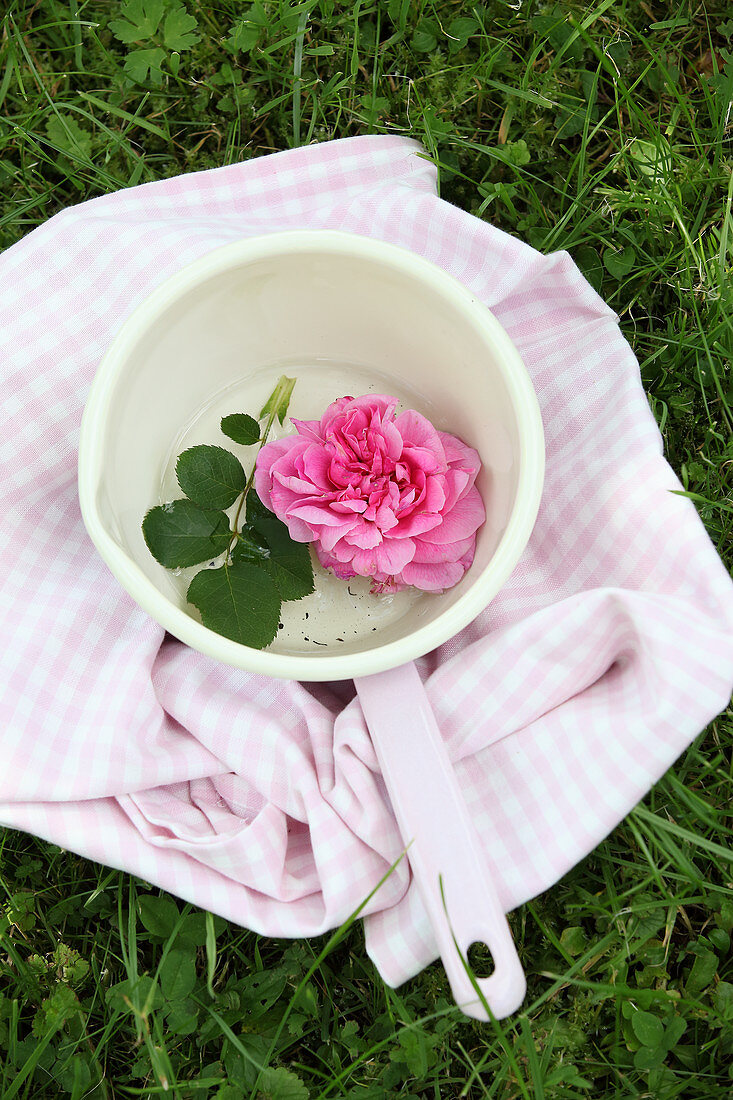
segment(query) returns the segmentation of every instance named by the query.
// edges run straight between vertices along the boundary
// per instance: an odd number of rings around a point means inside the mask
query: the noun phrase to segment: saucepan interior
[[[372,673],[406,662],[442,643],[477,616],[504,583],[528,540],[539,504],[545,463],[542,426],[534,391],[516,349],[491,313],[461,285],[437,267],[402,249],[348,234],[315,231],[277,234],[222,247],[188,266],[157,289],[124,324],[100,366],[85,410],[80,443],[79,484],[82,513],[91,537],[114,574],[151,616],[190,646],[233,665],[276,676],[309,680],[333,680]],[[477,482],[488,516],[478,535],[475,561],[459,585],[440,595],[415,593],[396,607],[387,603],[368,628],[348,630],[349,608],[312,596],[311,634],[300,628],[305,600],[267,650],[252,650],[207,630],[187,603],[180,580],[155,562],[142,539],[141,518],[150,507],[178,495],[171,480],[172,462],[181,447],[204,441],[238,448],[217,434],[219,414],[258,411],[279,373],[297,378],[289,412],[301,419],[318,419],[329,402],[344,394],[387,393],[428,416],[438,428],[459,436],[479,452],[483,467]],[[317,644],[319,611],[324,642]],[[344,624],[335,641],[335,620]]]

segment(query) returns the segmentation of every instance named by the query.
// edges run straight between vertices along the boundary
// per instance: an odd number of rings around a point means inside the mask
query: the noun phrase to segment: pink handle
[[[488,944],[495,968],[488,978],[476,980],[483,996],[497,1020],[518,1010],[526,994],[526,982],[504,911],[500,905],[476,833],[415,664],[410,664],[379,674],[355,679],[355,684],[403,840],[410,845],[406,853],[437,939],[441,957],[456,1002],[466,1015],[485,1021],[489,1018],[462,964],[453,935],[465,959],[469,946],[476,940]]]

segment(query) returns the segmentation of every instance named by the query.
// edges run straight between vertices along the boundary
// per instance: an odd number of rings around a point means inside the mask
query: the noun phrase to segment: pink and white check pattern
[[[637,362],[609,310],[564,252],[546,256],[436,198],[434,169],[414,142],[395,137],[364,137],[314,146],[126,190],[65,210],[0,257],[0,398],[3,410],[0,635],[0,821],[160,885],[174,894],[270,936],[309,936],[338,925],[365,898],[403,848],[351,684],[309,685],[272,681],[217,664],[169,637],[134,604],[99,560],[81,522],[76,493],[76,446],[83,403],[99,360],[126,315],[161,281],[209,249],[246,237],[290,228],[329,227],[395,242],[423,255],[456,276],[493,310],[523,355],[541,402],[547,438],[547,477],[543,503],[531,543],[509,583],[479,620],[419,664],[507,910],[547,888],[600,842],[728,701],[733,680],[733,587],[689,500],[671,493],[680,485],[662,456],[661,440],[641,387]],[[386,981],[397,985],[438,954],[404,860],[367,906],[367,948]]]

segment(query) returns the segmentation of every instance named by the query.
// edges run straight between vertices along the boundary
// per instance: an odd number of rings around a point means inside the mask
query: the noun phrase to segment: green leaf
[[[414,51],[421,53],[429,53],[435,50],[437,46],[437,39],[434,33],[430,30],[417,28],[413,34],[411,44]]]
[[[245,17],[241,18],[232,28],[230,36],[225,43],[231,50],[239,50],[243,52],[248,52],[257,44],[262,28],[266,27],[268,22],[267,16],[261,3],[254,3]]]
[[[9,923],[16,926],[22,932],[28,931],[35,927],[36,920],[35,907],[35,895],[29,891],[20,891],[10,896],[9,902],[5,909],[5,914]]]
[[[132,80],[138,83],[144,83],[148,78],[148,73],[152,83],[161,84],[163,77],[162,65],[165,60],[165,53],[163,49],[156,47],[148,49],[137,50],[129,54],[124,65],[124,70]]]
[[[723,957],[729,952],[731,943],[731,938],[729,933],[720,928],[711,928],[708,933],[708,938],[717,952]],[[692,467],[697,464],[690,463],[687,470],[692,474]],[[702,474],[697,480],[702,480]]]
[[[282,1067],[265,1069],[261,1075],[258,1087],[258,1100],[308,1100],[309,1092],[303,1081],[294,1073]]]
[[[478,22],[474,19],[469,17],[459,17],[450,22],[447,28],[447,34],[450,40],[450,46],[451,52],[465,47],[470,37],[480,29]]]
[[[252,486],[248,491],[246,499],[245,510],[247,524],[256,529],[258,519],[265,518],[274,518],[274,513],[263,504],[255,489]]]
[[[650,141],[640,138],[633,138],[629,144],[628,150],[640,174],[653,181],[666,178],[672,170],[672,158],[669,143],[661,136],[655,141]]]
[[[576,957],[582,954],[587,945],[587,939],[582,928],[578,926],[573,926],[564,929],[560,938],[560,942],[562,946],[572,957]]]
[[[257,443],[260,437],[260,425],[255,418],[247,414],[232,414],[221,419],[221,429],[224,434],[239,444],[247,446]]]
[[[188,590],[188,600],[199,609],[204,625],[218,633],[233,640],[256,649],[264,648],[274,639],[278,627],[281,601],[276,585],[267,572],[249,563],[236,562],[229,566],[225,565],[217,569],[203,569],[193,579]]]
[[[219,1088],[215,1095],[214,1100],[241,1100],[242,1093],[239,1087],[229,1084],[222,1084]]]
[[[189,1035],[198,1029],[198,1007],[192,999],[181,1001],[176,1001],[169,1009],[166,1016],[166,1028],[176,1035]]]
[[[112,1011],[123,1013],[134,1013],[135,1010],[140,1011],[149,999],[149,1007],[154,1009],[162,1006],[164,1001],[158,984],[153,987],[153,978],[148,974],[141,974],[135,982],[128,978],[108,988],[105,993],[105,998]]]
[[[183,492],[195,503],[210,508],[225,509],[231,506],[246,486],[246,475],[240,462],[232,453],[221,447],[209,445],[198,445],[186,450],[177,458],[176,471],[178,482]]]
[[[663,1022],[651,1013],[644,1011],[637,1011],[631,1018],[632,1028],[639,1041],[646,1047],[656,1049],[661,1045],[664,1031]]]
[[[168,938],[171,934],[180,916],[177,904],[172,897],[140,894],[137,898],[137,902],[141,920],[143,925],[148,932],[157,937]]]
[[[251,563],[265,568],[271,554],[270,548],[262,536],[250,526],[245,525],[240,532],[238,540],[232,553],[233,560]]]
[[[506,163],[520,166],[524,166],[530,163],[531,157],[526,141],[523,138],[516,141],[508,142],[504,145],[495,146],[494,153],[498,158]]]
[[[636,252],[631,246],[627,246],[622,249],[617,250],[612,248],[606,248],[603,253],[603,261],[607,271],[616,279],[620,280],[632,270],[636,261]]]
[[[726,1023],[733,1023],[733,983],[725,981],[720,981],[715,992],[715,1009]]]
[[[679,1040],[687,1029],[687,1025],[684,1019],[680,1016],[675,1016],[665,1029],[663,1040],[663,1045],[666,1051],[670,1051],[675,1047]]]
[[[196,980],[196,976],[194,960],[190,951],[183,949],[172,949],[166,956],[161,966],[159,974],[160,986],[164,997],[170,1002],[183,1001],[193,990]]]
[[[243,979],[239,988],[241,1012],[248,1017],[258,1018],[267,1012],[280,998],[285,988],[287,981],[287,974],[284,968],[278,967],[274,969],[256,972]]]
[[[710,985],[718,968],[718,959],[716,954],[705,948],[700,948],[697,952],[690,974],[685,984],[687,992],[693,994],[700,993]]]
[[[283,600],[297,600],[315,591],[312,562],[308,545],[296,542],[291,538],[287,526],[264,506],[254,490],[250,488],[246,500],[246,521],[232,555],[234,560],[250,562],[269,572],[276,584]]]
[[[53,954],[53,965],[62,978],[64,982],[72,985],[83,981],[90,970],[90,964],[74,949],[61,942],[56,945]]]
[[[547,14],[535,15],[530,21],[531,27],[538,32],[540,39],[547,39],[554,50],[558,52],[562,50],[566,59],[578,63],[582,60],[584,48],[582,40],[576,37],[572,44],[570,40],[574,32],[574,28],[569,21],[566,12],[559,6],[554,8]],[[567,43],[570,43],[567,49],[565,49]]]
[[[202,911],[187,914],[184,919],[176,940],[177,946],[189,948],[202,947],[206,944],[207,932],[207,914]],[[224,919],[218,916],[213,916],[214,929],[217,934],[223,931],[226,926]]]
[[[240,1028],[238,1048],[234,1048],[230,1043],[226,1043],[222,1059],[228,1080],[240,1088],[236,1100],[242,1100],[243,1096],[251,1094],[256,1080],[259,1074],[258,1066],[266,1065],[271,1054],[269,1041],[264,1036],[252,1033],[248,1027],[243,1032]],[[231,1022],[235,1022],[235,1017],[230,1017]],[[261,1097],[258,1091],[257,1100]]]
[[[667,1053],[665,1049],[661,1046],[653,1047],[642,1046],[634,1055],[634,1065],[637,1070],[644,1072],[652,1070],[657,1068],[663,1064]]]
[[[278,421],[282,424],[287,413],[291,395],[297,380],[283,375],[279,378],[278,383],[259,414],[260,420],[273,414],[277,416]]]
[[[109,28],[120,41],[127,44],[150,38],[155,34],[161,21],[164,9],[164,0],[128,0],[121,8],[121,18],[113,20],[108,24]]]
[[[170,50],[180,52],[188,51],[201,40],[196,19],[188,13],[183,5],[178,3],[168,11],[163,28],[163,40],[166,47]]]
[[[54,115],[47,123],[46,132],[52,144],[62,151],[69,153],[72,158],[90,159],[92,150],[92,136],[85,130],[71,117]]]
[[[270,550],[270,556],[260,562],[261,567],[267,569],[274,581],[283,600],[297,600],[313,592],[314,588],[313,568],[308,544],[295,542],[291,537],[285,524],[274,516],[270,518],[260,518],[256,521],[255,528],[264,538]]]
[[[718,926],[730,933],[733,933],[733,899],[722,899],[720,910],[715,919]]]
[[[584,130],[587,113],[587,106],[579,103],[569,97],[565,97],[565,104],[555,117],[555,124],[557,128],[557,136],[564,140],[581,134]]]
[[[59,985],[51,996],[43,1000],[33,1019],[32,1028],[33,1034],[39,1037],[61,1026],[75,1015],[81,1011],[80,1003],[76,995],[69,986]]]
[[[390,1055],[393,1060],[405,1063],[413,1076],[417,1078],[423,1078],[434,1061],[434,1048],[438,1041],[438,1037],[427,1033],[421,1028],[408,1029],[404,1028],[399,1033],[399,1045]]]
[[[62,1090],[78,1097],[85,1095],[91,1083],[92,1077],[88,1056],[78,1055],[73,1055],[70,1059],[60,1058],[52,1070],[52,1076]]]
[[[142,528],[146,544],[158,562],[168,568],[187,567],[215,558],[227,549],[231,536],[229,522],[224,512],[201,508],[190,500],[182,499],[151,509],[144,518]]]

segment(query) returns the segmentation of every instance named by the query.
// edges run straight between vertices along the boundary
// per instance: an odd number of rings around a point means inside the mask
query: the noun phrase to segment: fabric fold
[[[0,399],[7,418],[0,453],[3,462],[0,621],[0,821],[146,880],[267,936],[315,936],[343,922],[399,861],[365,909],[367,948],[386,981],[398,985],[436,957],[436,946],[412,878],[353,684],[288,684],[222,666],[169,637],[132,602],[99,560],[81,522],[76,493],[76,449],[82,410],[97,365],[126,316],[165,278],[212,248],[251,236],[290,229],[329,228],[386,240],[420,254],[455,276],[495,313],[522,355],[539,397],[546,432],[547,476],[538,522],[518,568],[492,604],[460,634],[418,663],[505,909],[509,910],[552,885],[611,831],[729,700],[733,678],[733,587],[692,505],[663,457],[661,438],[642,388],[637,362],[613,314],[564,252],[547,256],[437,198],[435,169],[418,143],[398,137],[362,137],[317,145],[122,191],[67,209],[0,256]]]

